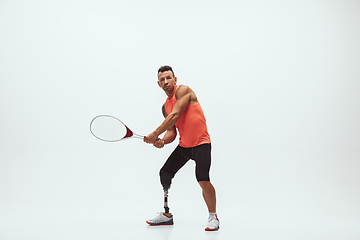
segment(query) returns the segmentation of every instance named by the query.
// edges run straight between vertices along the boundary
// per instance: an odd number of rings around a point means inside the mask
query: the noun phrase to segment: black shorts
[[[179,146],[174,150],[165,163],[162,168],[163,171],[170,173],[173,177],[179,169],[185,165],[189,159],[194,160],[196,164],[195,171],[197,181],[210,181],[209,173],[210,169],[211,161],[211,143],[204,144],[194,147],[190,148],[186,148]]]

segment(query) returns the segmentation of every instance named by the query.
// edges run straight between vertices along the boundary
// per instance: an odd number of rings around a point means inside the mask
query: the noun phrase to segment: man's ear
[[[177,77],[174,77],[175,83],[177,83]]]
[[[158,80],[157,82],[159,86],[160,88],[161,86],[159,81]]]

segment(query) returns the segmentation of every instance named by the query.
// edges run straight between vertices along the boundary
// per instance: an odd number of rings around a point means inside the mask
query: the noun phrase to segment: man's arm
[[[153,144],[155,147],[160,148],[164,147],[165,144],[168,144],[174,141],[176,137],[177,133],[176,131],[176,127],[174,126],[167,130],[163,138],[161,139],[158,138]],[[167,114],[165,110],[165,105],[162,106],[162,112],[165,119],[167,116]]]
[[[177,90],[176,95],[177,100],[173,108],[172,112],[168,115],[166,117],[162,124],[158,127],[155,131],[144,138],[144,141],[148,143],[153,143],[157,140],[159,135],[168,130],[172,128],[176,131],[174,124],[175,126],[175,124],[181,116],[181,115],[188,105],[189,103],[193,103],[197,102],[197,99],[195,94],[190,88],[186,86],[182,86]]]
[[[167,144],[168,144],[174,141],[176,137],[177,134],[175,125],[172,126],[172,127],[168,129],[162,139],[164,141],[164,145]],[[165,109],[165,105],[163,105],[162,109],[164,117],[166,118],[167,116]]]

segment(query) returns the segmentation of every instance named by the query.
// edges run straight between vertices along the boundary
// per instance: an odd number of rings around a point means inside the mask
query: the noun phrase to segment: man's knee
[[[198,182],[201,187],[204,191],[209,190],[215,189],[214,188],[210,181],[200,181]]]

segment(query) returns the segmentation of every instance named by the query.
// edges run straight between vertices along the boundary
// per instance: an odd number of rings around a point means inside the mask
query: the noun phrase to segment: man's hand
[[[155,147],[160,148],[164,147],[165,143],[165,141],[157,137],[159,136],[155,134],[157,133],[152,132],[154,133],[149,134],[148,136],[144,137],[144,142],[148,143],[149,144],[153,144]]]
[[[154,144],[155,142],[155,141],[159,140],[159,139],[157,134],[153,132],[153,133],[150,134],[144,137],[144,142],[145,142],[149,144]]]
[[[165,144],[165,141],[162,139],[157,139],[154,143],[153,145],[158,148],[163,148]]]

